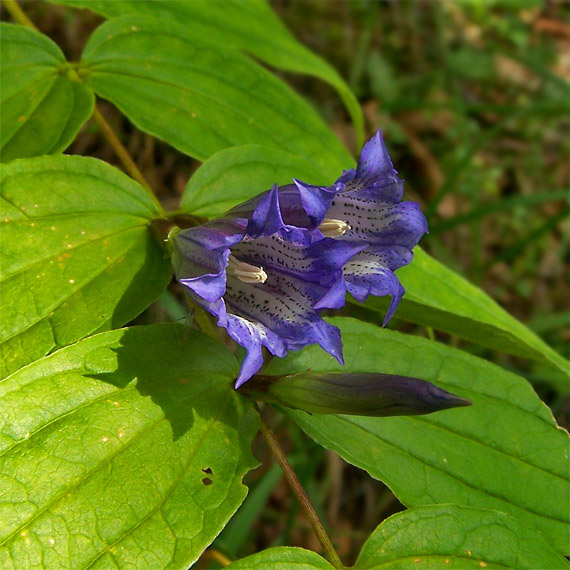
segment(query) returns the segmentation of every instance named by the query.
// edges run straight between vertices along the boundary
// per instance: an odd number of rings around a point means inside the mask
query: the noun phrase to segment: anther
[[[267,279],[267,275],[263,268],[251,265],[247,263],[237,260],[234,256],[230,255],[228,261],[228,271],[236,277],[242,282],[251,284],[254,283],[264,283]]]
[[[351,229],[351,226],[347,223],[341,220],[325,218],[322,222],[318,227],[318,228],[322,233],[325,237],[332,237],[330,238],[338,237],[344,235],[347,231]]]

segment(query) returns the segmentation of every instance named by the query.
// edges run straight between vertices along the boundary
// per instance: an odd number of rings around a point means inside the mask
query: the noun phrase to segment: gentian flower
[[[316,342],[342,364],[342,343],[338,329],[322,320],[315,308],[338,308],[344,304],[342,266],[365,246],[324,237],[321,232],[284,223],[279,205],[277,184],[272,190],[264,194],[248,217],[230,217],[181,231],[172,239],[175,276],[193,300],[218,318],[218,325],[224,327],[231,338],[246,349],[247,353],[236,382],[236,389],[260,369],[263,363],[262,345],[274,355],[282,357],[289,350],[295,350]]]
[[[357,168],[344,171],[333,186],[327,187],[310,185],[295,179],[294,184],[279,187],[279,199],[283,218],[289,224],[320,231],[321,235],[364,247],[343,265],[344,286],[359,302],[363,302],[370,294],[376,296],[392,295],[384,324],[392,317],[404,293],[404,289],[395,274],[397,269],[411,262],[413,255],[412,250],[428,230],[427,221],[416,202],[402,202],[403,183],[393,166],[380,130],[363,147]],[[261,195],[237,207],[232,211],[233,215],[246,215],[265,195]]]

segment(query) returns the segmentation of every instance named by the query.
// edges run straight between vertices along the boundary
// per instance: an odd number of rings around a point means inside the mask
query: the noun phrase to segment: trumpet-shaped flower
[[[413,248],[428,230],[427,220],[415,202],[402,202],[403,183],[393,166],[379,130],[363,147],[357,168],[345,171],[331,187],[309,185],[296,179],[293,184],[279,188],[279,198],[283,219],[289,224],[319,231],[322,236],[363,247],[343,265],[344,286],[358,301],[363,302],[370,294],[376,296],[391,295],[391,301],[385,319],[385,324],[392,317],[405,291],[395,274],[397,269],[411,262]],[[247,215],[266,195],[262,195],[232,210],[234,215]]]
[[[342,345],[338,329],[322,320],[315,308],[336,308],[344,305],[343,265],[363,248],[362,244],[340,241],[324,237],[321,232],[293,226],[284,222],[279,206],[278,190],[276,186],[259,200],[249,217],[231,217],[181,231],[173,240],[173,263],[176,276],[193,300],[218,318],[218,325],[226,328],[228,335],[247,350],[236,384],[237,388],[259,370],[263,364],[262,345],[273,354],[282,357],[289,351],[316,343],[342,363]]]

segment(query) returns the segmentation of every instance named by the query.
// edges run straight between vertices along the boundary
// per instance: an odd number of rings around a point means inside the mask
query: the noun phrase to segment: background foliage
[[[2,355],[0,464],[4,491],[0,513],[0,565],[62,567],[71,556],[75,567],[187,567],[218,534],[213,548],[236,560],[229,568],[331,568],[320,555],[288,545],[320,550],[257,433],[257,412],[230,388],[238,366],[231,345],[215,345],[182,323],[187,315],[179,288],[171,283],[169,263],[148,230],[148,221],[176,208],[205,220],[273,185],[298,177],[314,183],[328,184],[353,163],[364,134],[382,127],[409,198],[420,202],[431,223],[413,265],[398,272],[408,292],[389,330],[381,330],[385,300],[349,305],[335,321],[342,329],[348,370],[412,374],[473,400],[474,407],[421,418],[342,418],[267,411],[303,485],[325,521],[342,560],[366,568],[450,567],[562,568],[568,549],[568,440],[536,393],[549,405],[559,425],[570,426],[566,359],[570,320],[567,304],[569,151],[569,14],[564,4],[527,1],[442,3],[322,2],[300,0],[265,2],[150,2],[64,0],[21,4],[41,32],[5,24],[2,28],[2,266]],[[96,100],[158,197],[160,204],[126,174],[97,122],[89,121]],[[313,348],[272,363],[268,373],[339,369],[331,358]],[[219,568],[207,550],[197,567]]]

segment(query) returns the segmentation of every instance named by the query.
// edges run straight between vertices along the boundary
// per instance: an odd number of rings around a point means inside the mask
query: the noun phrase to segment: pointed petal
[[[230,337],[246,349],[247,353],[242,363],[239,374],[236,380],[235,387],[236,389],[259,371],[263,364],[262,346],[265,346],[274,355],[281,357],[285,356],[286,352],[285,345],[281,338],[266,327],[259,323],[255,323],[237,315],[231,314],[227,314],[226,329]]]
[[[279,205],[278,185],[276,183],[271,189],[256,206],[249,221],[247,231],[247,236],[251,238],[256,238],[264,236],[268,236],[274,234],[285,227],[285,223],[282,218]]]
[[[333,284],[324,295],[314,306],[314,310],[331,309],[338,309],[344,307],[346,300],[346,292],[347,292],[345,279],[341,276]]]
[[[281,357],[286,356],[286,347],[284,341],[275,333],[262,324],[233,313],[231,307],[226,306],[223,297],[215,302],[209,303],[203,301],[199,302],[203,307],[218,318],[218,326],[226,328],[228,335],[247,351],[234,386],[237,388],[259,371],[263,364],[262,346],[264,346],[274,355]]]
[[[344,266],[343,271],[346,282],[347,289],[359,302],[363,302],[369,294],[380,296],[391,295],[391,302],[384,321],[384,326],[388,323],[396,310],[400,300],[404,293],[404,289],[393,271],[383,264],[386,260],[386,256],[371,249],[359,253]]]
[[[329,188],[307,184],[299,180],[294,179],[293,181],[299,193],[301,203],[305,212],[312,223],[313,227],[317,227],[325,217],[332,201],[339,189],[333,187]]]
[[[361,152],[360,159],[357,168],[355,177],[363,187],[375,185],[378,186],[380,181],[392,182],[397,180],[397,172],[394,168],[387,149],[384,142],[381,130],[378,130],[374,136],[366,142]]]
[[[221,297],[225,291],[226,275],[225,270],[230,252],[229,248],[219,248],[211,251],[207,250],[197,242],[190,238],[191,232],[186,230],[175,237],[172,258],[174,272],[178,281],[196,295],[209,302],[213,302]]]

